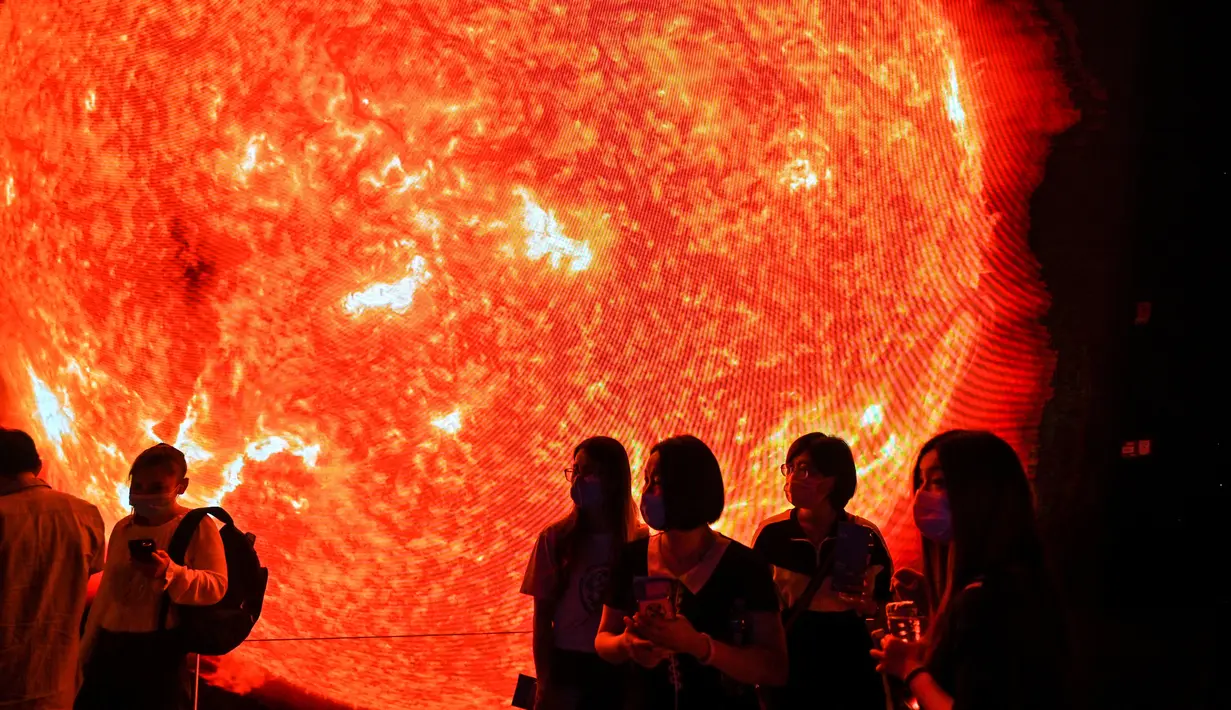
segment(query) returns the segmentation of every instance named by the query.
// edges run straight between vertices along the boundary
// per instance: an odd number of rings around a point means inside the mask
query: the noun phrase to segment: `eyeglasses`
[[[805,479],[811,476],[817,476],[821,475],[810,464],[801,461],[792,466],[789,464],[784,464],[780,466],[781,475],[785,477],[792,476],[801,479]]]
[[[592,474],[590,470],[577,467],[578,466],[571,466],[564,469],[564,473],[566,478],[570,483],[574,481],[578,478]]]

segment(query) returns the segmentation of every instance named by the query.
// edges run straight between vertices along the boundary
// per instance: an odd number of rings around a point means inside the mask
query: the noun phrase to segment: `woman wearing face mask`
[[[988,432],[959,431],[944,434],[925,445],[917,467],[921,482],[914,501],[915,520],[926,541],[949,547],[942,596],[923,643],[909,643],[887,636],[882,651],[872,651],[882,672],[903,680],[924,710],[949,710],[954,707],[1020,710],[1064,707],[1063,673],[1066,646],[1062,618],[1047,580],[1029,485],[1020,461],[1008,443]]]
[[[570,710],[574,708],[620,708],[623,684],[623,675],[597,657],[594,644],[611,565],[619,550],[629,541],[646,533],[637,523],[631,496],[631,474],[627,452],[618,441],[603,436],[585,440],[574,449],[573,463],[566,471],[574,507],[567,517],[543,530],[529,561],[521,591],[534,598],[533,647],[537,681],[537,710]]]
[[[882,710],[885,706],[883,684],[867,654],[874,647],[865,619],[877,615],[890,598],[889,587],[893,572],[891,558],[877,526],[844,510],[856,490],[857,477],[853,453],[842,439],[812,432],[792,442],[781,469],[785,480],[784,488],[792,509],[762,522],[752,546],[772,564],[774,580],[784,604],[790,659],[790,677],[786,687],[764,694],[767,704],[776,709],[819,708],[838,710]],[[840,595],[833,587],[832,568],[838,530],[841,523],[853,523],[870,529],[871,546],[863,596]],[[817,575],[824,575],[817,586],[812,582]]]
[[[594,643],[599,654],[612,664],[636,663],[626,707],[642,710],[672,709],[695,710],[758,708],[753,685],[784,683],[786,675],[786,652],[776,593],[767,564],[756,552],[710,529],[724,509],[724,487],[718,462],[708,447],[693,436],[680,436],[655,444],[645,467],[641,512],[648,525],[660,533],[627,545],[613,573],[599,631]],[[641,608],[637,591],[648,580],[666,592],[662,617]]]
[[[912,490],[915,494],[914,514],[916,525],[921,533],[922,573],[910,568],[901,569],[895,574],[892,586],[895,598],[915,603],[920,613],[924,615],[934,614],[944,594],[947,575],[951,534],[948,512],[944,498],[926,493],[922,496],[917,495],[920,490],[925,488],[925,463],[936,464],[936,449],[948,440],[963,435],[963,431],[955,430],[940,434],[926,443],[917,458],[912,477]]]
[[[224,546],[215,524],[208,517],[197,527],[186,552],[184,565],[175,564],[165,552],[179,523],[187,511],[176,499],[186,491],[189,483],[184,454],[167,444],[158,444],[139,455],[131,467],[129,501],[135,512],[116,523],[108,543],[103,578],[88,617],[81,655],[84,663],[84,681],[75,705],[78,710],[128,709],[135,710],[167,710],[182,707],[188,697],[185,689],[186,655],[177,642],[174,629],[178,622],[174,605],[212,605],[222,600],[228,584]],[[133,558],[129,542],[152,541],[153,553]],[[165,620],[166,630],[159,631],[159,612],[164,593],[173,603]]]

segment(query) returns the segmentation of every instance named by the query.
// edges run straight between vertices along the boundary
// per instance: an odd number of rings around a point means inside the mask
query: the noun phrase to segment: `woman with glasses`
[[[521,592],[534,598],[533,629],[533,650],[537,679],[536,710],[604,709],[622,707],[623,676],[617,670],[599,659],[595,652],[594,640],[602,614],[602,605],[613,560],[626,543],[646,532],[638,525],[632,500],[630,464],[626,450],[617,440],[606,437],[593,437],[582,442],[574,449],[572,464],[563,471],[571,487],[572,511],[563,519],[546,527],[540,534],[526,570]]]
[[[874,646],[865,619],[879,615],[890,598],[892,563],[881,533],[871,522],[844,511],[855,492],[857,479],[853,454],[843,439],[812,432],[792,442],[781,469],[787,499],[794,507],[761,523],[752,546],[771,563],[774,579],[783,604],[790,662],[788,685],[763,695],[764,703],[775,709],[818,708],[837,710],[882,710],[885,706],[884,685],[868,655]],[[838,593],[832,574],[839,525],[851,523],[869,528],[869,562],[862,594]]]

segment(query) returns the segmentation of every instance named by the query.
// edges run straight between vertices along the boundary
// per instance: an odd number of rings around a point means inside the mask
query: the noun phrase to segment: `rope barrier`
[[[339,636],[297,637],[247,639],[244,643],[306,641],[366,640],[410,639],[425,638],[493,636],[525,635],[533,633],[529,631],[490,631],[488,632],[433,633],[373,635]]]

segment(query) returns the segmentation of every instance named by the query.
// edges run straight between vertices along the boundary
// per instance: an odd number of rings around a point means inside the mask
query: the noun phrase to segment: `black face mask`
[[[665,501],[660,493],[647,493],[642,495],[640,510],[643,519],[650,528],[661,531],[667,530],[667,519]]]
[[[596,511],[602,509],[604,498],[603,488],[601,479],[590,477],[582,477],[575,480],[572,484],[570,494],[575,505],[587,510]]]

